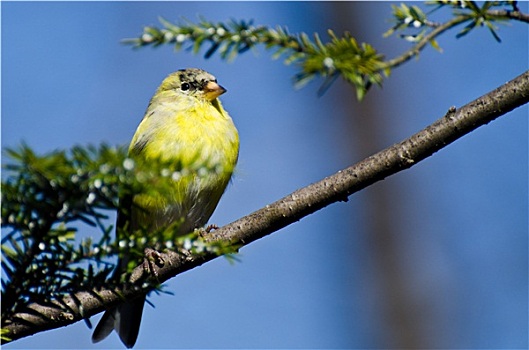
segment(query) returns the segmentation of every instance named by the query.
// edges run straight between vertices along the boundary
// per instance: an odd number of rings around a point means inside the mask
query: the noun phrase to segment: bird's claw
[[[144,271],[153,275],[158,279],[158,274],[156,267],[160,268],[164,266],[165,262],[160,252],[157,251],[151,248],[144,248],[144,256],[143,267]]]
[[[207,226],[203,231],[203,232],[207,234],[214,230],[216,230],[220,228],[215,224],[211,224]]]

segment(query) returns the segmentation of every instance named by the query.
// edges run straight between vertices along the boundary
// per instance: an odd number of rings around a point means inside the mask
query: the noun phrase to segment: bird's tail
[[[132,348],[136,341],[139,331],[143,309],[145,301],[146,295],[142,295],[140,298],[125,302],[110,310],[106,311],[96,327],[92,336],[92,342],[96,343],[104,339],[115,329],[124,345],[128,348]]]

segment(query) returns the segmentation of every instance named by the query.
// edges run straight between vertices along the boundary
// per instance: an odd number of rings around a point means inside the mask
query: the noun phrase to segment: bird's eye
[[[181,86],[181,90],[184,91],[189,90],[190,86],[190,84],[188,83],[183,83]]]

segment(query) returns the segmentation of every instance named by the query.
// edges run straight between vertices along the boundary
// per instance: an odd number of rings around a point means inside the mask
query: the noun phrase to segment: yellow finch
[[[218,84],[214,76],[200,69],[190,68],[172,73],[163,81],[150,102],[144,117],[137,129],[129,147],[129,154],[133,159],[146,160],[158,160],[177,165],[186,176],[175,177],[169,191],[159,198],[140,193],[133,195],[128,229],[132,232],[141,228],[147,228],[153,231],[178,222],[178,234],[187,234],[207,223],[230,180],[238,158],[239,140],[237,131],[229,115],[223,108],[218,98],[226,90]],[[93,342],[101,341],[115,330],[126,347],[131,348],[137,340],[145,296],[126,302],[106,312],[97,326],[92,337]],[[130,257],[123,257],[118,269],[122,272]],[[196,170],[202,167],[208,169],[205,175]],[[122,226],[118,215],[118,227]],[[119,206],[128,205],[122,201]]]

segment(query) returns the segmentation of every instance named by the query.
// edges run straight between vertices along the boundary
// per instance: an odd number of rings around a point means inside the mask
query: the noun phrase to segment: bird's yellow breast
[[[210,101],[179,97],[177,104],[172,97],[161,96],[156,100],[152,101],[132,140],[129,151],[132,155],[146,160],[156,159],[178,165],[181,175],[175,178],[174,185],[169,196],[160,196],[136,195],[134,201],[147,209],[147,214],[138,214],[138,222],[158,228],[170,222],[182,220],[182,234],[204,224],[212,213],[230,180],[238,158],[239,140],[237,131],[230,117],[224,110],[218,100]]]

